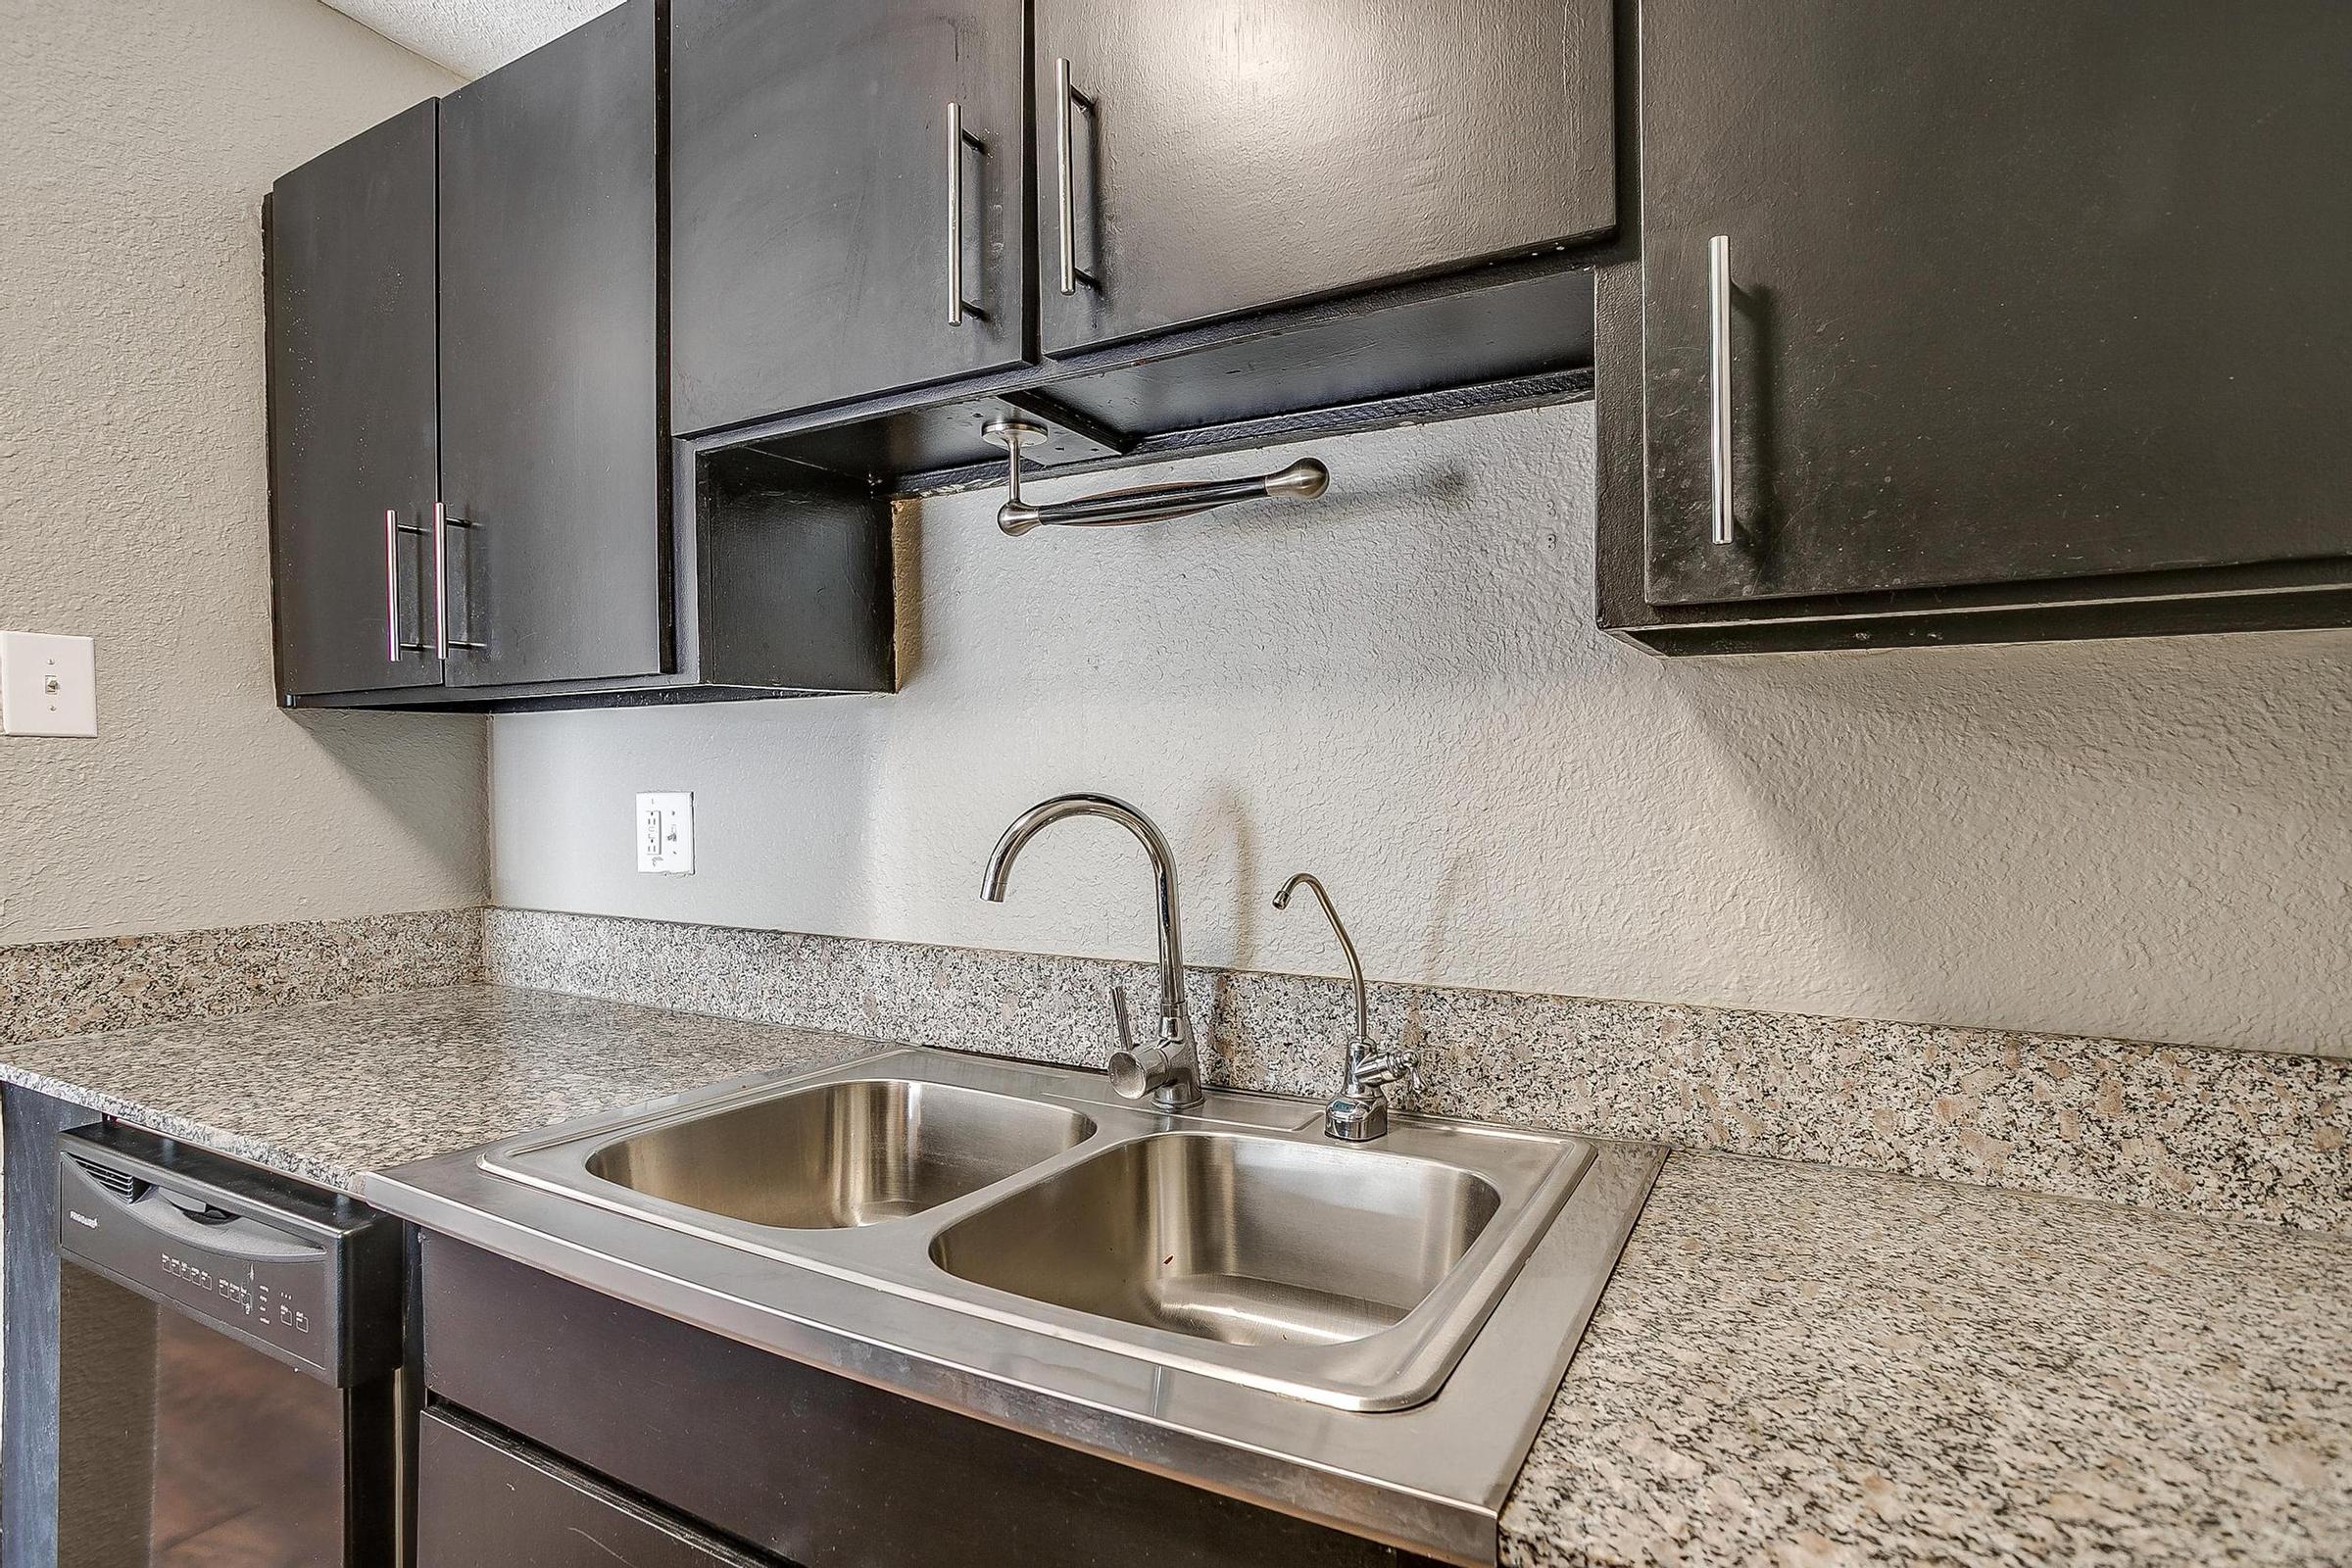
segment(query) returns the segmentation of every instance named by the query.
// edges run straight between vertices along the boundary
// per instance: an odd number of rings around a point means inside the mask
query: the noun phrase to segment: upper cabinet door
[[[1599,235],[1616,223],[1610,3],[1598,0],[1036,0],[1034,60],[1042,332],[1047,353],[1063,353],[1210,319],[1394,281]]]
[[[688,433],[1021,364],[1027,339],[1025,45],[1024,0],[673,0],[670,60],[672,424]]]
[[[2352,313],[2345,296],[2351,248],[2352,7],[2338,1],[1984,0],[1965,6],[1890,5],[1882,0],[1642,0],[1642,223],[1650,602],[1663,605],[2042,580],[2352,554]],[[1729,487],[1729,538],[1717,543],[1717,478]]]
[[[661,404],[658,33],[655,0],[634,0],[443,99],[441,160],[441,366],[443,496],[451,514],[452,686],[483,686],[653,674],[664,668],[667,573],[664,439]]]
[[[443,665],[434,651],[429,525],[437,486],[435,227],[436,105],[428,100],[284,176],[272,191],[268,264],[273,565],[279,672],[285,693],[304,696],[440,685]]]

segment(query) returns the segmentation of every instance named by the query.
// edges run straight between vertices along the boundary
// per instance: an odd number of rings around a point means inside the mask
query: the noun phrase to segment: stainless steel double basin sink
[[[1500,1511],[1664,1157],[1658,1147],[1400,1115],[1370,1145],[1325,1139],[1320,1101],[1215,1092],[1182,1114],[1118,1100],[1102,1074],[914,1048],[876,1047],[822,1072],[760,1074],[369,1175],[362,1196],[448,1242],[484,1249],[623,1302],[831,1373],[1466,1568],[1493,1568]]]
[[[1593,1162],[1593,1147],[1576,1138],[1407,1116],[1368,1147],[1326,1140],[1317,1102],[1213,1092],[1198,1109],[1177,1115],[1116,1100],[1099,1075],[907,1048],[800,1079],[727,1087],[634,1117],[607,1118],[498,1146],[479,1156],[481,1170],[693,1236],[986,1320],[1344,1410],[1399,1410],[1431,1399]]]

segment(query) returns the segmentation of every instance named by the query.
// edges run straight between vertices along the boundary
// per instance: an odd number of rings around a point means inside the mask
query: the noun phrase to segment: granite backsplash
[[[1424,1079],[1415,1109],[1745,1154],[2037,1192],[2352,1235],[2352,1060],[1686,1005],[1380,984],[1370,988],[1373,1035],[1418,1051]],[[753,1021],[1082,1065],[1100,1063],[1113,1045],[1106,992],[1114,982],[1148,995],[1150,965],[514,909],[444,911],[0,949],[0,1046],[401,990],[488,982]],[[1347,987],[1337,979],[1197,969],[1186,976],[1218,1083],[1314,1097],[1332,1092],[1352,1009]]]
[[[1381,984],[1370,988],[1373,1035],[1417,1049],[1424,1079],[1415,1109],[1724,1152],[2057,1194],[2232,1219],[2352,1234],[2352,1060],[1717,1008]],[[1148,995],[1149,965],[498,908],[486,914],[485,974],[494,983],[950,1048],[1079,1064],[1101,1062],[1113,1044],[1105,992],[1114,982]],[[1193,969],[1187,979],[1219,1083],[1307,1096],[1331,1093],[1352,1011],[1348,987],[1336,979]]]
[[[482,978],[484,910],[457,909],[210,930],[0,947],[0,1046],[411,989],[466,984]]]

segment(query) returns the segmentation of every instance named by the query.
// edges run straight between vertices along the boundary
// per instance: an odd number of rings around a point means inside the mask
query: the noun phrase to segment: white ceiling
[[[477,76],[556,37],[616,4],[619,0],[326,0],[329,5],[392,40],[469,78]]]

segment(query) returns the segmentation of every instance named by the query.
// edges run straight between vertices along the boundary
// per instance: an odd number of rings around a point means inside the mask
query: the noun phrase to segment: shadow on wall
[[[1290,873],[1263,866],[1247,795],[1228,780],[1211,784],[1179,835],[1179,841],[1203,841],[1217,845],[1229,858],[1234,908],[1231,929],[1236,967],[1247,968],[1256,966],[1261,928],[1271,905],[1258,892]]]
[[[488,899],[487,721],[471,715],[296,710],[284,716],[382,809],[376,818],[353,817],[351,833],[395,837],[457,886],[474,889],[474,902]]]
[[[2213,1042],[2262,1049],[2343,1052],[2351,1035],[2344,947],[2352,906],[2352,633],[2306,633],[1683,662],[1664,666],[1660,690],[1683,709],[1737,787],[1722,808],[1746,814],[1739,831],[1777,850],[1786,878],[1805,890],[1801,918],[1826,925],[1818,949],[1848,990],[1884,1000],[1895,1015],[1957,1023],[2000,1018],[2014,994],[2091,1018],[2111,1007],[2120,980],[2160,996],[2245,1000],[2246,1036]],[[1719,906],[1692,913],[1726,931],[1789,912],[1788,901],[1751,886],[1724,888]],[[2264,953],[2263,975],[2240,973],[2227,954]],[[2302,996],[2278,996],[2279,973],[2312,977]],[[1987,904],[1985,888],[2017,890]],[[1771,952],[1768,942],[1726,945]]]
[[[1391,527],[1400,512],[1412,516],[1446,516],[1458,514],[1479,500],[1469,467],[1458,458],[1441,453],[1383,472],[1376,485],[1354,484],[1347,476],[1337,476],[1326,496],[1309,504],[1290,503],[1238,511],[1218,520],[1260,536],[1318,536],[1348,529]],[[1333,449],[1344,454],[1348,449],[1336,442]],[[1311,442],[1299,451],[1318,450]]]

